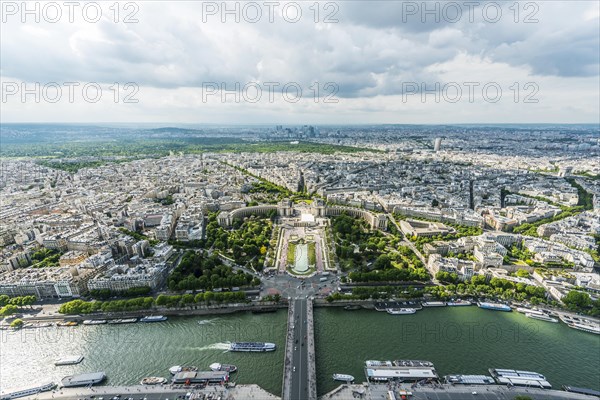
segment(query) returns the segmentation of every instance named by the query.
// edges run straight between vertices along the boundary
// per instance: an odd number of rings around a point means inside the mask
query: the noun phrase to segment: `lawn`
[[[287,264],[290,265],[294,265],[295,261],[295,256],[296,244],[294,243],[288,242],[287,259]]]
[[[308,245],[308,262],[310,266],[314,266],[316,263],[316,246],[315,242],[309,242]]]

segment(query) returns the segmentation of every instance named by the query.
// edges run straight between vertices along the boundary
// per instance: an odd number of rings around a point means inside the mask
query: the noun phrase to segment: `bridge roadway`
[[[312,315],[312,299],[308,299],[299,297],[290,301],[290,307],[294,308],[288,313],[288,333],[286,339],[286,353],[284,365],[283,400],[316,400],[316,379],[314,345],[314,339]]]

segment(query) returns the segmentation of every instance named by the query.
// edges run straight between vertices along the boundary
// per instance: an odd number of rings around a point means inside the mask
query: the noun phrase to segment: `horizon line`
[[[133,124],[150,125],[169,125],[165,127],[175,127],[178,125],[214,125],[237,126],[274,126],[278,125],[289,126],[385,126],[392,125],[415,126],[439,126],[472,125],[596,125],[600,126],[600,122],[469,122],[435,123],[402,123],[398,122],[382,123],[294,123],[272,122],[250,122],[246,123],[204,122],[143,122],[139,121],[135,122],[51,122],[44,121],[40,122],[4,122],[0,121],[0,126],[5,125],[24,125],[28,124],[33,125],[129,125]]]

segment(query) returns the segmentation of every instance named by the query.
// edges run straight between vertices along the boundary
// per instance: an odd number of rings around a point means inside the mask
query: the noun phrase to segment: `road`
[[[400,244],[408,247],[414,252],[424,265],[424,266],[429,272],[432,278],[432,282],[436,285],[440,284],[435,277],[434,271],[429,270],[428,264],[426,259],[423,255],[410,240],[406,239],[402,233],[403,240]],[[392,221],[399,233],[403,232],[402,231],[399,226],[394,217],[393,214],[387,214],[388,220]]]
[[[309,365],[308,358],[308,347],[306,342],[307,330],[307,300],[303,298],[294,301],[295,313],[294,319],[293,336],[294,350],[292,354],[292,375],[290,395],[292,400],[304,400],[308,398],[308,369]]]
[[[268,275],[262,278],[263,289],[261,292],[261,297],[270,294],[269,290],[275,290],[285,299],[289,298],[292,302],[294,298],[301,297],[305,298],[313,296],[318,297],[325,297],[332,292],[336,290],[339,284],[339,276],[335,274],[328,275],[326,281],[321,282],[322,275],[316,275],[309,278],[300,278],[294,277],[286,273],[282,274],[276,274],[272,276]]]

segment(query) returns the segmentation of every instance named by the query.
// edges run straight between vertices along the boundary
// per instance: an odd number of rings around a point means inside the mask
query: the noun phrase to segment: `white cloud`
[[[492,25],[481,18],[482,5],[475,10],[476,21],[469,22],[466,14],[457,22],[421,21],[421,16],[405,16],[407,1],[338,3],[337,23],[314,23],[310,3],[303,3],[303,17],[295,24],[284,21],[279,10],[274,23],[268,23],[265,9],[260,23],[221,21],[218,14],[203,22],[202,4],[190,2],[141,2],[137,16],[139,24],[114,23],[106,7],[101,21],[93,24],[80,19],[73,23],[21,23],[17,16],[2,24],[0,70],[3,81],[48,82],[99,82],[103,84],[134,82],[140,86],[140,103],[131,105],[113,104],[56,104],[5,102],[0,115],[3,121],[134,121],[182,119],[188,122],[280,121],[284,118],[301,122],[316,120],[334,122],[406,122],[406,118],[416,123],[502,121],[519,117],[531,122],[559,122],[557,118],[575,122],[597,122],[600,118],[590,107],[598,104],[600,6],[584,1],[537,3],[539,10],[526,9],[522,1],[518,17],[503,3],[503,18]],[[551,93],[541,104],[522,112],[512,104],[439,104],[431,101],[415,104],[397,104],[408,82],[425,83],[429,86],[450,81],[463,82],[474,80],[483,83],[493,81],[507,87],[512,83],[538,82],[541,95]],[[333,81],[339,88],[337,105],[310,102],[265,104],[197,103],[204,82],[225,83],[227,88],[251,82],[297,82],[307,94],[316,80],[320,85]],[[537,23],[524,24],[523,19],[529,15],[538,19]],[[328,14],[321,2],[320,21]]]

